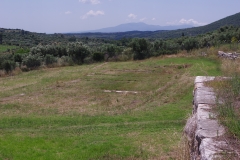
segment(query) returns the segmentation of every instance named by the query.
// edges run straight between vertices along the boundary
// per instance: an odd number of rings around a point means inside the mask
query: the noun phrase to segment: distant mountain
[[[229,16],[214,22],[204,26],[197,27],[185,29],[176,30],[172,31],[164,32],[165,33],[160,32],[151,34],[153,35],[148,35],[152,37],[162,38],[166,37],[171,38],[173,38],[181,36],[183,32],[186,36],[195,36],[201,34],[202,34],[213,31],[225,26],[231,26],[240,27],[240,11],[239,13]]]
[[[231,26],[240,27],[240,11],[239,13],[229,16],[214,22],[204,26],[191,28],[178,30],[172,31],[167,32],[163,34],[161,33],[157,34],[159,35],[154,35],[156,36],[173,38],[181,36],[182,34],[183,33],[188,36],[195,36],[201,34],[202,34],[213,31],[225,26]]]
[[[123,32],[134,31],[149,31],[166,30],[172,30],[188,28],[194,27],[191,25],[182,25],[168,26],[150,25],[147,24],[142,22],[138,22],[140,23],[128,23],[119,25],[114,27],[110,27],[96,30],[87,31],[81,32],[84,33],[100,33],[98,32],[105,33]]]
[[[233,26],[240,27],[240,12],[236,14],[232,15],[214,22],[210,24],[204,26],[188,28],[186,29],[168,30],[148,31],[143,31],[145,32],[138,31],[111,33],[90,33],[74,34],[75,36],[80,37],[86,37],[99,38],[112,39],[131,38],[135,37],[144,38],[162,38],[160,39],[173,38],[180,37],[184,33],[185,36],[195,36],[201,34],[202,34],[216,30],[224,26]]]

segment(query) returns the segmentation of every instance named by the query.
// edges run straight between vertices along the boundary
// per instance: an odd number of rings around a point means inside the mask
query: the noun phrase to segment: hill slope
[[[74,34],[75,36],[80,37],[86,37],[105,38],[113,39],[130,38],[134,37],[145,38],[162,38],[164,39],[169,38],[173,38],[180,37],[182,34],[183,33],[187,36],[195,36],[201,34],[202,34],[216,30],[224,26],[239,26],[240,28],[240,13],[239,13],[232,15],[207,25],[199,27],[195,27],[186,29],[182,29],[170,31],[163,30],[157,31],[142,32],[140,31],[127,32],[109,33],[90,33]]]
[[[197,35],[202,34],[216,30],[224,26],[235,26],[240,27],[240,13],[239,13],[232,15],[214,22],[210,24],[204,26],[191,28],[178,30],[171,31],[163,33],[163,34],[159,32],[155,33],[153,33],[149,36],[153,37],[166,38],[164,37],[172,38],[181,36],[182,34],[183,33],[188,36],[193,36]]]

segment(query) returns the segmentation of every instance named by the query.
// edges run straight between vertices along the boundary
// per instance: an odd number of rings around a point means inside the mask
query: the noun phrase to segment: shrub
[[[50,65],[57,62],[57,58],[52,55],[47,54],[44,59],[45,61],[45,63],[46,65]]]
[[[68,65],[73,66],[74,64],[74,63],[71,57],[67,56],[62,56],[59,60],[59,64],[62,66],[67,66]]]
[[[19,49],[15,52],[21,54],[25,53],[29,53],[30,51],[30,49],[26,48],[21,48]]]
[[[16,65],[17,64],[13,61],[9,60],[5,60],[2,65],[3,69],[8,73],[15,69]]]
[[[68,54],[71,58],[72,56],[73,61],[78,64],[80,64],[84,63],[84,59],[90,55],[90,51],[87,45],[85,45],[82,43],[77,42],[75,43],[69,43],[67,47],[68,47]]]
[[[9,60],[9,61],[13,61],[13,57],[12,54],[0,54],[0,69],[4,69],[3,64],[3,62]]]
[[[94,61],[92,57],[86,57],[84,60],[85,65],[86,64],[90,64],[94,63]]]
[[[34,69],[32,68],[36,68],[40,66],[41,66],[42,61],[43,57],[42,59],[41,55],[37,54],[34,55],[30,54],[23,59],[23,64],[27,66],[27,68]]]
[[[21,54],[18,53],[14,55],[14,61],[17,62],[22,63],[23,58],[22,58]]]
[[[99,52],[95,52],[97,53],[94,53],[92,58],[94,59],[92,60],[99,62],[104,60],[104,54]]]
[[[149,50],[149,45],[147,40],[143,39],[133,39],[130,45],[131,46],[134,53],[134,57],[133,55],[134,60],[140,60],[150,57]]]

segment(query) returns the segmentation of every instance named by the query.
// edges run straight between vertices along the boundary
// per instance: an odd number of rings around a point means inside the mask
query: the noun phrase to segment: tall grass
[[[190,151],[191,149],[189,144],[189,140],[188,142],[187,137],[183,136],[176,151],[177,151],[177,155],[178,155],[176,159],[177,160],[189,160],[191,159],[190,155],[191,155]]]
[[[220,121],[227,127],[229,132],[233,135],[239,139],[240,139],[240,66],[239,64],[240,60],[234,60],[236,61],[228,60],[223,60],[222,63],[222,70],[224,74],[226,77],[225,78],[221,78],[212,82],[210,82],[212,87],[215,89],[217,96],[217,110],[219,114]]]

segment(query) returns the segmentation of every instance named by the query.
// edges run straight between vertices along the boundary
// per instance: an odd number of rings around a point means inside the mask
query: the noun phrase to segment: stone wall
[[[213,89],[205,86],[204,82],[210,81],[215,79],[215,77],[211,77],[197,76],[194,83],[195,87],[193,93],[194,98],[193,103],[193,114],[188,120],[186,125],[184,131],[188,139],[191,150],[191,160],[209,160],[217,158],[218,159],[222,159],[222,156],[228,146],[225,140],[222,140],[222,136],[226,133],[224,127],[219,124],[216,114],[213,112],[213,108],[216,103],[216,97]]]

